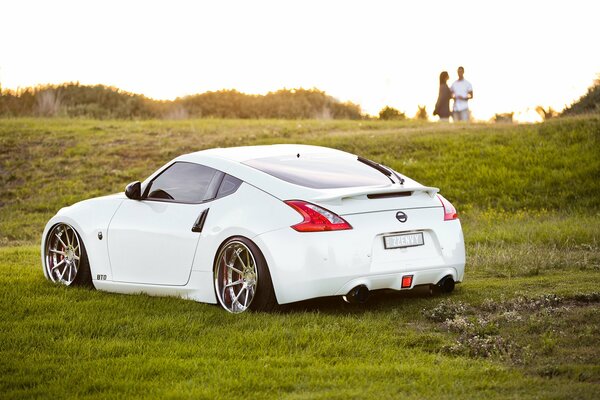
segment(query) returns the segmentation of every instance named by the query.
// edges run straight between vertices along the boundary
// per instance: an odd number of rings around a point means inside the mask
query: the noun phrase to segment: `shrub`
[[[600,74],[599,74],[593,85],[588,89],[587,93],[562,112],[560,116],[565,116],[581,114],[600,113]]]
[[[420,120],[428,120],[429,117],[425,106],[418,105],[418,110],[415,116],[415,119]]]
[[[2,90],[0,97],[0,116],[52,116],[61,115],[73,117],[110,118],[156,118],[179,119],[190,117],[242,118],[323,119],[362,119],[363,115],[359,106],[349,102],[343,103],[317,89],[285,89],[263,95],[251,95],[232,90],[222,90],[188,96],[171,101],[154,100],[138,94],[129,93],[119,89],[102,85],[88,86],[77,83],[66,83],[61,85],[49,85],[15,91]]]
[[[548,107],[547,111],[544,107],[538,105],[535,109],[536,112],[541,116],[544,121],[552,118],[557,116],[558,114],[552,107]]]
[[[512,113],[507,113],[495,114],[494,118],[493,118],[495,123],[512,123],[513,121],[514,112],[510,112]]]
[[[384,120],[402,120],[406,119],[406,117],[405,113],[401,112],[398,110],[394,108],[387,106],[386,105],[379,113],[379,119]]]

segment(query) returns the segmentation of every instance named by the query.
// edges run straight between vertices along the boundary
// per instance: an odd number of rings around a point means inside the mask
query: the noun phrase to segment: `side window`
[[[226,174],[222,181],[220,186],[216,197],[219,198],[227,196],[233,193],[238,189],[242,182],[240,179],[234,177]]]
[[[209,198],[213,198],[216,190],[222,178],[223,173],[209,167],[187,162],[176,162],[169,167],[151,182],[149,186],[146,190],[146,199],[152,199],[163,200],[187,203],[199,203]]]

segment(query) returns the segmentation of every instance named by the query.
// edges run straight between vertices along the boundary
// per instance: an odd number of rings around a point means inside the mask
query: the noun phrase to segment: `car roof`
[[[309,199],[322,195],[322,191],[309,188],[289,183],[261,171],[245,164],[246,161],[263,158],[274,157],[296,156],[297,154],[324,157],[356,158],[356,156],[343,151],[319,146],[296,144],[276,144],[272,145],[264,145],[209,149],[182,155],[172,160],[148,178],[144,183],[152,179],[160,170],[174,162],[192,162],[211,167],[224,172],[244,181],[280,199],[298,198]]]
[[[273,145],[264,145],[209,149],[182,155],[167,163],[144,181],[144,186],[166,167],[175,162],[191,162],[207,166],[216,169],[233,176],[253,186],[282,200],[291,199],[301,199],[309,201],[325,197],[334,198],[344,195],[359,192],[361,188],[316,189],[288,182],[245,164],[249,160],[273,157],[281,157],[302,155],[320,158],[344,158],[356,160],[357,156],[343,151],[325,147],[299,144],[275,144]],[[393,190],[397,186],[390,184],[368,187],[370,193],[374,190],[383,191]],[[405,176],[408,186],[416,185],[423,186]]]
[[[351,154],[338,150],[325,147],[309,145],[295,144],[275,144],[269,145],[246,146],[223,148],[215,148],[200,151],[186,155],[189,161],[200,161],[207,157],[216,157],[228,160],[242,163],[242,162],[258,158],[275,157],[300,154],[305,155],[312,154],[353,157]]]

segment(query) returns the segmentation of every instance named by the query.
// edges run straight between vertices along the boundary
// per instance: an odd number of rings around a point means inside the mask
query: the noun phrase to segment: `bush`
[[[494,118],[493,119],[495,123],[512,123],[513,121],[514,112],[510,112],[512,113],[507,113],[495,114]]]
[[[379,113],[379,119],[384,120],[402,120],[406,119],[406,117],[405,113],[401,112],[398,110],[394,108],[387,106],[386,105]]]
[[[317,89],[285,89],[263,95],[249,95],[233,90],[222,90],[188,96],[171,101],[154,100],[141,95],[125,92],[119,89],[101,85],[87,86],[76,83],[67,83],[60,85],[50,85],[24,89],[15,92],[5,91],[0,95],[0,116],[51,116],[88,117],[101,119],[116,118],[154,118],[181,119],[190,117],[244,118],[317,119],[359,119],[363,117],[359,106],[349,102],[343,103]]]
[[[415,116],[415,119],[427,121],[429,117],[425,106],[418,105],[418,110]]]
[[[561,116],[565,116],[582,114],[586,114],[595,113],[600,114],[600,74],[592,86],[588,89],[587,93],[578,100],[568,107],[562,112]]]
[[[542,106],[536,106],[535,111],[541,116],[544,121],[553,118],[557,116],[558,114],[552,107],[548,107],[547,110]]]

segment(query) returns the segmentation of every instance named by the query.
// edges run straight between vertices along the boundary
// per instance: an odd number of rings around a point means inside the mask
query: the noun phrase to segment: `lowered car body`
[[[453,206],[432,187],[427,187],[386,167],[348,153],[323,147],[300,145],[270,145],[206,150],[180,156],[161,167],[143,182],[135,182],[123,193],[83,201],[62,209],[47,223],[42,238],[42,262],[45,275],[50,280],[68,285],[85,284],[110,292],[179,296],[207,303],[217,303],[230,312],[242,312],[248,309],[267,310],[277,305],[326,296],[360,297],[372,290],[384,289],[407,290],[419,285],[439,285],[447,291],[463,280],[465,257],[462,229]]]

